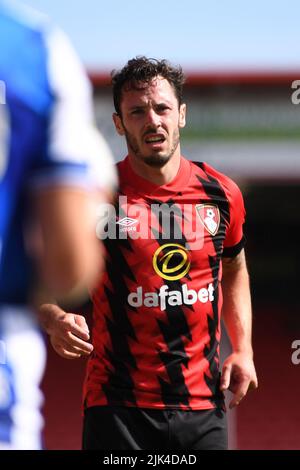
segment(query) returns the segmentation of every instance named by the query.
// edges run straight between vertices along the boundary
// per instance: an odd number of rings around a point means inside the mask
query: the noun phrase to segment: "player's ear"
[[[113,113],[113,119],[117,133],[122,136],[125,134],[125,131],[123,126],[121,117],[117,113]]]
[[[186,103],[185,105],[184,103],[180,105],[179,112],[179,127],[181,128],[185,127],[186,121]]]

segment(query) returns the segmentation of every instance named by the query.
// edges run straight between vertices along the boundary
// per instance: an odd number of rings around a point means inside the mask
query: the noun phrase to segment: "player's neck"
[[[180,151],[177,151],[172,157],[167,164],[160,168],[153,167],[141,161],[129,154],[128,156],[129,158],[130,164],[134,172],[138,175],[154,184],[161,186],[165,185],[171,182],[176,176],[179,170],[180,164]]]

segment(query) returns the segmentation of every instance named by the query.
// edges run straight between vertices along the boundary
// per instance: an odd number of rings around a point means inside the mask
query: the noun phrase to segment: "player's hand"
[[[56,305],[50,304],[44,304],[40,309],[39,316],[45,316],[47,325],[46,330],[50,337],[50,341],[55,351],[61,356],[67,359],[74,359],[83,356],[89,356],[93,350],[93,346],[88,341],[90,337],[89,334],[89,330],[85,318],[79,314],[67,313]]]
[[[221,391],[229,390],[234,394],[229,405],[230,409],[238,405],[247,393],[248,391],[256,389],[258,386],[258,382],[252,355],[244,353],[233,353],[225,360],[222,371],[220,387]]]

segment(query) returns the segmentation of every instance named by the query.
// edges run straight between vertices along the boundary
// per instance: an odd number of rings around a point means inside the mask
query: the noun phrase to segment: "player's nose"
[[[146,117],[147,119],[147,124],[150,125],[157,127],[161,124],[161,120],[159,115],[153,109],[149,109]]]

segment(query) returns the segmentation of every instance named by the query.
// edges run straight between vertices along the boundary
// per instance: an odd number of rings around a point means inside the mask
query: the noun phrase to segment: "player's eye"
[[[143,114],[143,109],[139,108],[135,109],[134,108],[131,112],[132,115],[139,115]]]
[[[170,108],[166,105],[162,105],[164,104],[157,106],[156,111],[158,113],[162,113],[167,112]]]

